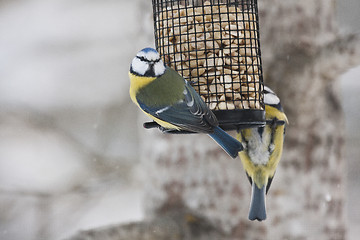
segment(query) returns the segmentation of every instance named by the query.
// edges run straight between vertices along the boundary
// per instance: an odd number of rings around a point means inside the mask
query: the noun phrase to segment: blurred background
[[[138,110],[130,101],[128,94],[129,82],[127,74],[131,60],[139,49],[152,43],[151,34],[151,0],[15,0],[11,1],[3,0],[0,4],[0,239],[6,240],[29,239],[61,239],[69,236],[80,230],[118,223],[143,219],[142,202],[142,177],[144,170],[139,163],[137,149],[138,135],[142,122],[136,122]],[[360,208],[358,204],[360,175],[360,128],[357,123],[360,118],[359,103],[360,77],[360,66],[350,70],[339,79],[342,88],[345,117],[347,130],[345,155],[347,162],[348,195],[346,207],[348,215],[349,239],[356,240],[360,234]],[[360,2],[356,0],[338,1],[338,18],[343,31],[360,33]],[[148,16],[140,18],[141,12],[148,12]],[[141,23],[138,19],[146,19],[147,23]]]

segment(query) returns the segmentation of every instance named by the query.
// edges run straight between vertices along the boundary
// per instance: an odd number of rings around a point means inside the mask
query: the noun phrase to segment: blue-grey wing
[[[157,118],[161,120],[172,124],[179,127],[180,129],[194,132],[211,133],[213,132],[213,128],[219,124],[215,116],[203,101],[201,98],[190,85],[186,85],[184,92],[184,97],[185,98],[170,106],[148,106],[138,100],[139,105],[144,111]]]
[[[218,121],[216,117],[206,104],[202,99],[200,96],[188,82],[186,82],[185,89],[184,93],[185,101],[190,110],[191,113],[197,116],[198,116],[208,123],[209,125],[214,126],[218,126]]]

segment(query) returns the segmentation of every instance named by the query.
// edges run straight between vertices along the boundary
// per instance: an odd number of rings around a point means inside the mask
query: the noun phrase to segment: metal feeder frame
[[[265,126],[265,116],[263,94],[263,77],[259,36],[259,26],[257,0],[213,0],[209,1],[185,0],[152,0],[155,42],[156,48],[165,63],[170,67],[174,69],[187,80],[191,82],[191,84],[213,111],[219,122],[219,126],[225,130],[232,130],[252,127]],[[187,133],[183,131],[174,131],[161,128],[156,122],[144,123],[145,128],[159,127],[163,132],[176,133]]]

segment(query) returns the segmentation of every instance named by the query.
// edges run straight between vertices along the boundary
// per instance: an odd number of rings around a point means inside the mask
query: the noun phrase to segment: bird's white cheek
[[[165,70],[165,67],[162,61],[158,61],[160,62],[156,62],[153,67],[154,67],[154,70],[155,76],[159,76],[163,74],[164,74]]]
[[[132,67],[133,71],[139,74],[140,75],[144,75],[149,68],[149,64],[137,58],[134,58],[132,62]]]
[[[270,93],[268,93],[264,95],[264,100],[265,104],[274,105],[276,105],[280,103],[280,99],[274,94]]]

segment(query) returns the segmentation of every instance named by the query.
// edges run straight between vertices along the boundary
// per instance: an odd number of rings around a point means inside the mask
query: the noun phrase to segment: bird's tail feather
[[[265,192],[265,186],[264,186],[260,189],[258,188],[254,182],[252,182],[252,194],[250,207],[249,214],[249,220],[256,220],[261,221],[266,219]]]
[[[219,127],[215,127],[213,133],[209,134],[211,138],[217,142],[232,158],[236,158],[238,156],[238,152],[243,150],[243,147],[241,143],[237,140],[228,134],[223,130]]]

